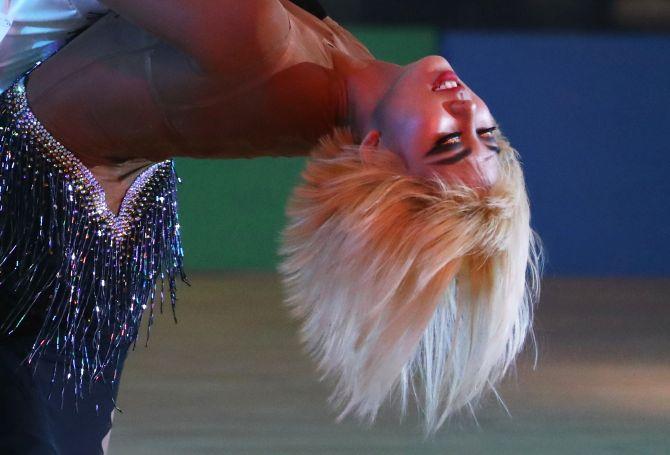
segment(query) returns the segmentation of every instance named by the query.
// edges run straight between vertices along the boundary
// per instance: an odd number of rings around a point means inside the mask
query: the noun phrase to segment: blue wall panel
[[[670,36],[573,35],[446,33],[441,38],[440,48],[462,78],[486,101],[503,130],[522,156],[533,209],[533,224],[543,238],[547,252],[547,273],[559,275],[639,275],[670,276]]]

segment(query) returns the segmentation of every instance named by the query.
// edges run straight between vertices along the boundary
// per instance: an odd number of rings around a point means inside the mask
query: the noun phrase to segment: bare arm
[[[289,28],[288,13],[279,0],[101,0],[101,2],[127,20],[155,35],[195,58],[206,71],[229,71],[233,62],[239,66],[280,55],[286,47]]]

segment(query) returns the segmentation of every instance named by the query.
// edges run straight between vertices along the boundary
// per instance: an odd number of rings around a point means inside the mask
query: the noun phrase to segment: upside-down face
[[[462,183],[471,187],[489,188],[497,180],[499,172],[498,152],[499,148],[493,132],[496,128],[496,123],[487,106],[456,74],[449,63],[442,56],[429,56],[405,66],[386,92],[376,107],[373,116],[374,129],[366,137],[368,146],[378,144],[400,155],[411,174],[426,176],[438,174],[451,183]]]

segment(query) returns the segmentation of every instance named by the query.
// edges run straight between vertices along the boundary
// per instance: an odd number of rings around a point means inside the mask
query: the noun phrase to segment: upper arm
[[[204,25],[199,30],[200,35],[196,41],[198,48],[192,50],[194,56],[204,68],[214,71],[230,71],[231,69],[248,67],[252,65],[260,65],[265,61],[269,61],[279,58],[286,50],[290,28],[289,13],[278,0],[267,0],[241,1],[237,0],[229,11],[210,15],[202,21]]]
[[[104,4],[129,21],[175,46],[195,58],[204,69],[213,71],[226,70],[236,66],[243,66],[282,55],[288,43],[289,23],[288,12],[278,0],[101,0]]]

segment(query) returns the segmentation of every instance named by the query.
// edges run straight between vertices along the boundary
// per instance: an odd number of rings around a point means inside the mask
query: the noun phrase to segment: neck
[[[361,141],[367,131],[375,127],[374,112],[376,107],[398,76],[403,67],[396,64],[380,60],[361,60],[352,58],[343,53],[334,59],[335,68],[339,77],[341,89],[344,93],[344,103],[340,110],[342,124],[350,127],[357,142]]]

